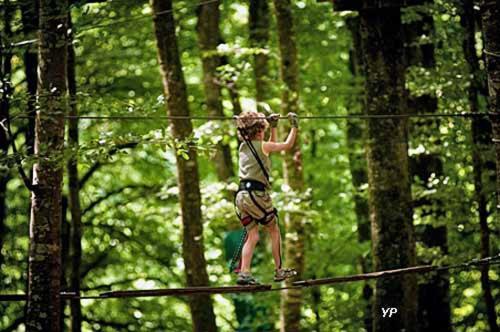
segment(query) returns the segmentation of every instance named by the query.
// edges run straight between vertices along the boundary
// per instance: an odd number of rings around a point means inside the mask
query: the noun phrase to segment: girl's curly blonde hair
[[[243,141],[242,132],[244,132],[247,140],[254,140],[258,134],[262,131],[267,129],[269,125],[264,114],[259,112],[251,111],[245,111],[240,114],[236,119],[237,127],[243,130],[238,130],[238,136],[241,141]]]

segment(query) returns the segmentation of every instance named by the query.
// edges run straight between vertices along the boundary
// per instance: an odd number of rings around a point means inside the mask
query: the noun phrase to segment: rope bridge
[[[100,299],[123,298],[153,297],[172,296],[190,296],[218,294],[253,293],[277,291],[281,291],[289,289],[295,289],[361,281],[365,280],[395,277],[407,274],[422,274],[434,272],[439,273],[451,270],[462,270],[487,266],[493,266],[500,265],[500,254],[480,259],[474,259],[457,264],[440,266],[441,265],[424,265],[398,269],[373,272],[369,273],[319,279],[311,279],[292,282],[291,286],[274,288],[270,285],[232,286],[223,286],[213,287],[209,286],[163,289],[139,290],[126,290],[105,292],[95,296],[83,296],[76,293],[66,292],[60,293],[63,300],[78,299]],[[13,301],[27,301],[27,294],[0,294],[0,301],[6,302]]]

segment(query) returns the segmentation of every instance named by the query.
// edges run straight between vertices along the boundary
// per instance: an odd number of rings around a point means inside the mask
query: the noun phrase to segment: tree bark
[[[70,264],[70,237],[71,227],[67,219],[68,205],[68,197],[63,193],[61,203],[61,228],[60,232],[61,244],[61,292],[65,292],[69,291],[68,281],[67,277]],[[61,311],[60,322],[61,330],[64,331],[65,329],[64,314],[67,302],[63,299],[61,302]]]
[[[187,286],[203,286],[209,284],[204,253],[202,220],[201,211],[201,200],[197,159],[197,154],[195,148],[188,148],[189,160],[184,159],[179,153],[176,154],[179,194],[183,227],[183,254]],[[154,26],[158,50],[158,56],[164,91],[167,103],[167,111],[170,116],[189,116],[189,109],[185,82],[179,56],[175,31],[175,23],[172,11],[172,0],[151,0],[154,18]],[[203,295],[189,299],[194,331],[206,331],[211,332],[217,330],[212,301],[209,296]],[[187,139],[192,134],[193,130],[191,121],[187,119],[176,119],[171,121],[171,130],[174,137],[181,141]]]
[[[347,140],[349,148],[349,165],[354,191],[354,196],[355,212],[357,223],[358,243],[364,243],[371,240],[371,236],[368,201],[365,196],[361,188],[368,183],[366,156],[365,146],[366,144],[366,139],[364,134],[366,131],[365,121],[347,121]],[[353,77],[362,77],[362,54],[359,17],[347,19],[347,25],[351,33],[352,43],[353,46],[350,52],[350,70]],[[371,313],[373,289],[367,281],[363,287],[363,298],[365,302],[364,319],[364,324],[366,331],[372,331],[372,315]],[[371,272],[370,255],[360,255],[358,259],[360,267],[361,273]],[[362,97],[358,94],[353,97],[351,109],[353,113],[358,113],[358,109],[362,107]]]
[[[367,149],[370,216],[371,220],[373,265],[375,271],[407,267],[415,265],[415,244],[412,221],[410,180],[408,167],[407,120],[395,119],[369,119],[368,124],[368,140]],[[400,8],[387,8],[383,10],[364,10],[360,12],[361,36],[363,52],[366,96],[365,107],[368,114],[403,114],[406,107],[404,54]],[[373,331],[415,331],[416,323],[416,277],[411,275],[398,278],[377,280],[373,310]],[[398,308],[398,314],[388,319],[382,317],[382,308],[393,307]]]
[[[450,282],[448,273],[426,275],[418,286],[418,330],[422,332],[431,332],[437,330],[445,332],[452,331],[450,300]],[[419,39],[424,35],[432,38],[434,34],[434,21],[431,15],[423,13],[420,19],[404,25],[406,47],[406,66],[413,65],[428,68],[435,68],[435,52],[433,43],[420,43]],[[419,207],[423,214],[427,214],[431,218],[430,222],[420,225],[416,233],[417,240],[426,248],[438,248],[440,253],[431,259],[418,258],[418,264],[433,264],[432,259],[438,258],[444,254],[448,254],[447,233],[446,225],[435,226],[443,218],[445,213],[442,200],[432,196],[428,196],[427,202]],[[431,182],[432,176],[443,178],[443,165],[441,157],[438,153],[428,151],[433,149],[427,149],[425,153],[413,155],[410,159],[410,170],[411,178],[418,177],[426,190],[432,190]],[[438,111],[438,102],[436,97],[430,94],[426,94],[417,97],[409,95],[409,113],[425,113],[430,114]],[[411,130],[413,135],[427,138],[429,134],[439,130],[439,120],[431,119],[414,121]]]
[[[25,132],[25,142],[27,155],[32,156],[35,151],[35,127],[36,105],[36,100],[38,73],[37,74],[38,62],[38,57],[36,45],[30,44],[24,51],[24,57],[25,73],[27,85],[27,90],[28,100],[26,110],[27,115],[31,117],[28,120],[28,125]],[[39,20],[39,1],[22,1],[20,4],[23,34],[26,39],[37,37],[37,33]],[[30,169],[29,179],[32,183],[33,178],[33,169]],[[30,203],[27,211],[31,211],[31,200]],[[25,314],[27,311],[27,307],[28,303],[25,303]],[[30,281],[26,280],[26,290]],[[28,261],[26,265],[30,265]]]
[[[295,31],[290,0],[274,0],[274,4],[277,21],[281,63],[280,68],[281,76],[284,86],[281,99],[282,103],[282,115],[291,112],[299,114],[299,67]],[[297,270],[299,279],[303,276],[305,263],[304,250],[304,217],[289,213],[285,217],[286,234],[285,241],[285,262]],[[281,331],[300,331],[301,308],[304,295],[300,289],[290,289],[283,291],[281,299]],[[304,189],[303,170],[299,136],[291,151],[286,153],[284,159],[284,173],[285,181],[296,194],[300,197]]]
[[[242,109],[240,101],[240,97],[237,84],[235,78],[231,78],[227,80],[224,80],[226,81],[219,83],[224,85],[227,90],[228,91],[233,110],[233,114],[235,115],[239,115],[242,111]],[[229,64],[229,60],[227,56],[222,56],[221,59],[221,65],[227,65]]]
[[[444,272],[437,274],[431,274],[425,277],[425,281],[418,285],[418,331],[425,332],[432,332],[437,330],[445,332],[450,332],[454,330],[451,324],[450,291],[449,272]],[[441,226],[437,227],[427,224],[422,227],[420,234],[422,246],[428,248],[439,248],[442,255],[448,255],[447,236],[447,230],[446,226]],[[431,264],[431,261],[421,260],[417,264]]]
[[[3,284],[3,269],[4,257],[2,253],[2,249],[4,245],[4,241],[6,234],[8,230],[6,225],[7,211],[7,185],[10,179],[8,172],[4,169],[0,175],[0,286],[4,285]],[[7,151],[8,143],[7,139],[3,133],[0,133],[0,156],[7,156]],[[0,116],[0,121],[3,120]]]
[[[486,55],[486,65],[488,77],[489,108],[493,129],[497,162],[497,211],[500,204],[500,34],[497,32],[500,31],[500,5],[498,1],[492,0],[483,0],[481,3],[482,26],[484,38],[484,52]]]
[[[12,72],[12,53],[8,50],[3,50],[3,45],[10,43],[10,39],[12,36],[11,24],[13,12],[13,5],[11,5],[9,0],[5,0],[3,7],[3,22],[4,28],[3,35],[7,38],[6,42],[1,34],[0,37],[0,77],[2,89],[0,101],[0,123],[4,124],[9,121],[10,99],[12,92],[11,76]],[[6,222],[7,214],[7,185],[10,179],[10,173],[8,168],[3,167],[0,171],[0,287],[3,283],[2,270],[2,266],[4,262],[4,258],[2,251],[7,230]],[[0,156],[3,157],[7,156],[10,142],[10,138],[4,127],[0,127]]]
[[[321,332],[321,324],[322,324],[320,312],[320,306],[322,302],[322,296],[320,287],[315,287],[311,289],[312,306],[315,318],[315,332]],[[316,276],[313,275],[313,280]]]
[[[81,241],[83,232],[82,215],[80,200],[80,192],[78,166],[79,133],[78,122],[78,118],[71,118],[68,123],[68,144],[74,152],[67,164],[69,201],[68,199],[71,218],[71,260],[70,287],[71,291],[79,294],[81,286],[81,281],[80,277],[81,273],[82,249]],[[69,116],[78,116],[77,92],[76,77],[75,53],[72,41],[74,36],[70,32],[68,46],[68,70],[67,75],[69,98]],[[81,304],[79,299],[71,299],[71,328],[72,332],[81,332],[82,316]],[[72,27],[71,18],[71,12],[68,15],[68,21],[70,28]]]
[[[209,115],[214,116],[224,116],[221,98],[221,85],[217,83],[217,69],[221,64],[221,57],[215,54],[217,47],[221,41],[220,30],[219,32],[220,11],[219,9],[220,1],[204,4],[200,4],[198,8],[198,21],[197,25],[198,41],[201,52],[201,57],[203,69],[203,80],[206,104]],[[224,143],[219,143],[217,147],[215,158],[216,170],[219,180],[223,181],[227,181],[234,176],[234,169],[229,145]]]
[[[28,155],[34,155],[35,124],[36,106],[37,78],[38,57],[37,51],[34,45],[26,46],[24,53],[25,74],[27,84],[28,100],[26,110],[28,116],[31,116],[28,120],[28,126],[26,130],[26,143]],[[39,14],[39,1],[21,1],[20,5],[22,17],[23,31],[24,37],[27,39],[36,37],[36,32],[38,28]]]
[[[268,49],[270,20],[269,13],[269,7],[268,0],[250,0],[249,5],[249,35],[251,48]],[[269,97],[268,68],[268,55],[263,52],[259,52],[254,55],[254,66],[256,95],[256,100],[259,111],[263,111],[262,103],[267,101]]]
[[[35,154],[51,156],[48,158],[41,158],[33,168],[33,184],[36,189],[32,192],[31,207],[28,288],[27,331],[60,331],[61,305],[60,291],[61,283],[61,258],[60,237],[61,215],[61,194],[63,169],[60,158],[63,154],[64,130],[64,116],[66,112],[66,72],[67,68],[66,59],[67,48],[66,41],[68,0],[40,0],[40,11],[38,87],[40,109],[36,117]]]
[[[484,163],[482,153],[486,154],[488,143],[491,139],[491,126],[483,119],[474,117],[472,120],[472,155],[475,195],[475,199],[478,205],[478,213],[480,232],[480,255],[482,259],[490,255],[490,241],[488,221],[488,201],[483,184],[483,171]],[[464,30],[464,37],[463,46],[465,58],[468,64],[471,81],[468,91],[469,108],[471,113],[479,113],[479,107],[478,97],[481,84],[478,77],[480,70],[475,44],[476,20],[474,12],[474,2],[471,0],[462,0],[462,8],[461,23]],[[481,267],[481,285],[483,292],[483,299],[485,303],[487,319],[490,331],[499,332],[499,327],[497,321],[497,316],[489,278],[489,266],[486,265]]]
[[[242,111],[242,109],[240,101],[240,96],[236,86],[234,82],[231,87],[229,85],[228,89],[233,109],[233,114],[235,115],[239,115]]]

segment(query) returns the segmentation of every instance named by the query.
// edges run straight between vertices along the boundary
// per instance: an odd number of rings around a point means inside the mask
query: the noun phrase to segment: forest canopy
[[[0,301],[0,331],[8,331],[191,331],[428,331],[499,331],[500,273],[495,265],[303,288],[290,287],[292,281],[336,277],[424,265],[447,266],[500,254],[497,190],[497,153],[500,129],[499,104],[500,51],[498,7],[470,0],[403,1],[233,0],[72,1],[62,0],[4,0],[0,5],[1,84],[0,103],[0,295],[25,294],[27,301]],[[284,264],[296,269],[299,276],[283,284],[288,290],[256,293],[99,299],[61,298],[61,292],[96,296],[107,291],[164,289],[205,286],[235,286],[236,276],[229,267],[244,233],[232,202],[239,185],[239,140],[233,116],[249,111],[280,114],[278,140],[285,141],[289,129],[288,112],[298,113],[299,125],[297,142],[289,152],[272,154],[270,197],[279,212]],[[252,273],[262,284],[271,284],[275,274],[269,234],[262,228],[252,262]],[[398,307],[396,318],[383,318],[381,307]]]

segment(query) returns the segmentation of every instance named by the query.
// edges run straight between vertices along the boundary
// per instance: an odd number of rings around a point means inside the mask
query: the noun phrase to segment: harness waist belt
[[[239,186],[239,190],[254,191],[254,190],[261,191],[266,191],[266,185],[263,183],[259,181],[251,180],[241,180]]]

